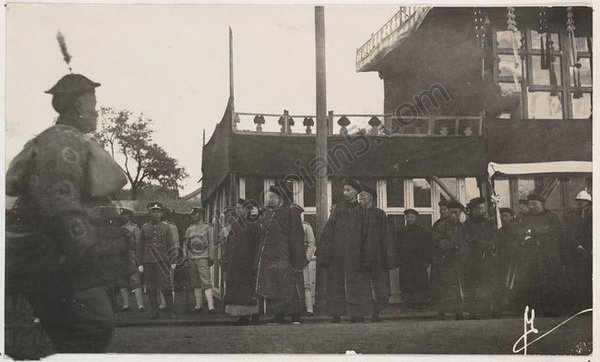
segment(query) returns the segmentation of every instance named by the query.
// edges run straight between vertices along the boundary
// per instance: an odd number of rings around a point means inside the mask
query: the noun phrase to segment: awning
[[[592,161],[560,161],[558,162],[519,163],[503,164],[492,162],[488,163],[488,174],[491,177],[498,173],[506,175],[518,175],[562,173],[591,173],[593,168]]]

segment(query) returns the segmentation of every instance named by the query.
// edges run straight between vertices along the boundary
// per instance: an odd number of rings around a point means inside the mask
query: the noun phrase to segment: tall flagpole
[[[230,96],[233,100],[234,96],[234,84],[233,63],[233,36],[231,27],[229,27],[229,78],[230,92]]]
[[[315,6],[315,43],[316,65],[316,116],[317,120],[316,135],[316,157],[323,160],[327,160],[327,146],[328,124],[326,94],[326,65],[325,42],[325,33],[324,10],[323,6]],[[323,175],[316,173],[316,226],[317,236],[320,237],[327,221],[328,213],[327,190],[327,174]],[[316,284],[316,304],[318,308],[324,304],[324,271],[320,266],[317,259]]]

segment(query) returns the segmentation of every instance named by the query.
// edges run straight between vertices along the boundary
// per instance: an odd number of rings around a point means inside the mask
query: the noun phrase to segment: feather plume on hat
[[[70,64],[71,56],[68,52],[64,36],[63,35],[59,30],[57,34],[57,38],[60,48],[61,52],[63,56],[63,59],[66,63],[68,67],[70,72],[72,72],[72,70]]]

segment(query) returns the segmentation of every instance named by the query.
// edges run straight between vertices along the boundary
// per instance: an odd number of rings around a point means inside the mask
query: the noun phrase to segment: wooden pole
[[[233,63],[233,36],[231,27],[229,27],[229,78],[230,92],[230,96],[233,100],[234,96],[234,84]]]
[[[325,41],[325,33],[324,10],[323,6],[315,6],[315,44],[316,66],[316,157],[327,161],[327,137],[329,133],[326,96],[326,64]],[[323,175],[316,173],[316,234],[319,239],[324,228],[328,217],[327,188],[327,175]],[[316,276],[316,294],[315,299],[317,308],[322,309],[325,301],[324,298],[324,282],[325,278],[324,271],[317,259]]]

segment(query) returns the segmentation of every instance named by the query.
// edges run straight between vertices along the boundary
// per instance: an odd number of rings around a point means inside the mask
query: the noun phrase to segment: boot
[[[201,312],[203,309],[203,296],[202,289],[200,288],[194,288],[195,303],[196,303],[194,308],[193,311],[197,313]]]
[[[144,311],[144,298],[143,293],[141,288],[136,288],[135,290],[134,288],[134,293],[138,309],[138,311]]]
[[[313,316],[313,315],[312,294],[310,288],[306,288],[308,289],[305,289],[305,298],[306,312],[307,316]]]
[[[129,305],[129,300],[128,289],[126,288],[120,288],[119,290],[123,303],[123,304],[119,310],[123,312],[127,312],[130,310]]]
[[[210,313],[214,313],[215,312],[214,305],[213,291],[212,288],[211,288],[204,290],[207,301],[209,314]]]
[[[148,290],[148,295],[152,312],[148,319],[156,319],[159,317],[158,300],[158,296],[156,290]]]
[[[165,294],[166,309],[167,315],[169,319],[176,319],[176,316],[174,312],[174,308],[173,303],[172,294],[170,289],[168,289],[163,291],[164,296]]]

